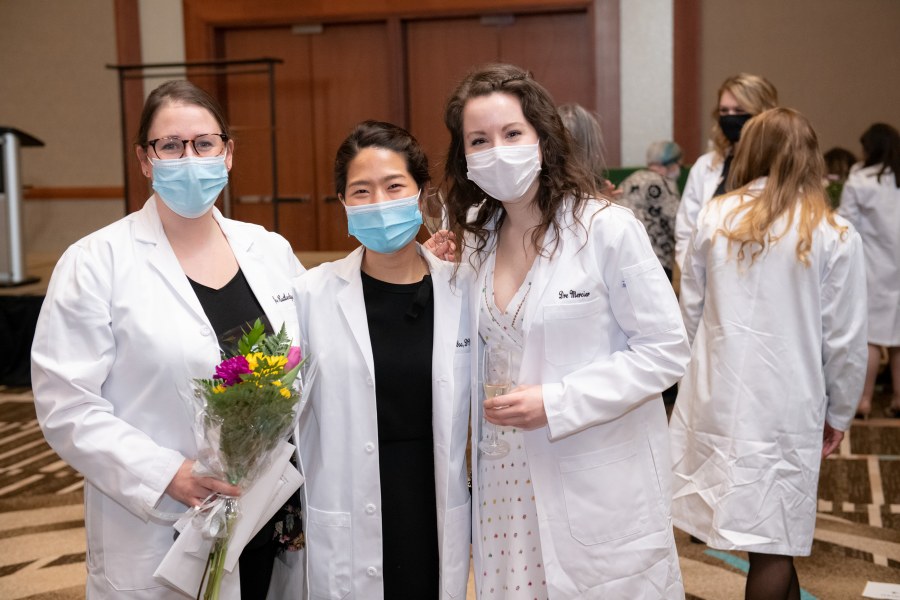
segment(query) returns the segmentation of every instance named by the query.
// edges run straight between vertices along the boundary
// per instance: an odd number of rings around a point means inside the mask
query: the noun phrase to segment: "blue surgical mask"
[[[368,249],[383,254],[389,254],[399,251],[415,238],[423,221],[418,204],[419,193],[414,196],[379,203],[354,206],[346,206],[349,233]]]
[[[153,175],[152,186],[164,203],[174,212],[182,217],[194,219],[207,213],[228,181],[228,172],[225,162],[225,154],[213,157],[199,157],[189,156],[176,159],[152,159]]]

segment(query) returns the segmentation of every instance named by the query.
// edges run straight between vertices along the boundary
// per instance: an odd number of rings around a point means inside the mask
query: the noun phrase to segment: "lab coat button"
[[[376,509],[375,505],[370,503],[365,506],[365,510],[367,514],[371,515],[375,513]]]
[[[211,332],[209,328],[205,326],[200,329],[200,334],[203,336],[209,336]]]
[[[373,577],[377,576],[377,569],[373,566],[369,566],[366,571],[368,576]]]
[[[373,386],[373,380],[371,377],[367,377],[366,382],[369,387]]]
[[[371,442],[367,442],[364,447],[366,452],[370,454],[374,452],[375,448],[375,444]]]

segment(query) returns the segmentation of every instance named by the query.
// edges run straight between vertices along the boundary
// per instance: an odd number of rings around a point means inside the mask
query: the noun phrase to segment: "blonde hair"
[[[558,113],[564,126],[571,136],[574,143],[573,149],[573,156],[584,163],[584,167],[588,169],[593,176],[598,191],[602,191],[606,185],[606,180],[604,176],[606,169],[604,154],[604,144],[599,118],[577,103],[568,103],[558,106]]]
[[[716,104],[712,113],[714,123],[711,134],[714,147],[719,159],[723,160],[732,150],[732,143],[726,138],[719,125],[718,121],[719,117],[718,106],[724,92],[728,91],[733,95],[743,109],[753,116],[757,115],[778,105],[777,91],[774,85],[763,77],[745,73],[741,73],[728,78],[723,82],[718,91]]]
[[[772,244],[776,243],[793,225],[795,214],[798,213],[798,240],[796,248],[797,261],[808,267],[814,232],[823,218],[844,237],[848,228],[838,225],[829,206],[822,181],[825,171],[823,158],[819,151],[816,134],[808,120],[797,111],[787,108],[776,108],[765,111],[753,118],[745,125],[729,176],[728,189],[734,189],[733,194],[743,196],[744,200],[727,214],[721,228],[715,233],[724,235],[729,241],[729,249],[734,245],[738,246],[737,261],[743,261],[749,253],[750,265]],[[768,178],[762,191],[750,189],[752,182],[762,177]],[[772,232],[772,227],[784,215],[787,220],[781,233]],[[721,203],[724,196],[715,199]]]

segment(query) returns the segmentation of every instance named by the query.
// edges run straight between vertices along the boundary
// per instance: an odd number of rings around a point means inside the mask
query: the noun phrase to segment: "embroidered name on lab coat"
[[[468,348],[470,345],[470,338],[465,338],[465,339],[456,341],[456,348]]]
[[[571,290],[567,291],[562,290],[558,291],[559,299],[582,298],[590,297],[591,293],[588,291],[579,291]]]
[[[280,293],[282,294],[273,295],[273,299],[275,303],[279,303],[287,301],[293,301],[294,299],[292,293]]]

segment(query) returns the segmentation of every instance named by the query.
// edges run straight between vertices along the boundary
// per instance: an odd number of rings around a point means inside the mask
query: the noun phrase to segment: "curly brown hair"
[[[499,93],[509,94],[519,100],[525,118],[538,134],[542,160],[538,189],[535,201],[541,213],[540,223],[533,231],[531,237],[534,248],[544,256],[552,256],[559,242],[560,220],[560,208],[567,197],[573,197],[575,217],[579,217],[588,198],[601,196],[592,176],[580,161],[574,159],[572,138],[564,126],[549,92],[534,79],[528,71],[510,64],[489,64],[471,71],[460,83],[447,102],[444,119],[451,137],[445,165],[444,185],[448,189],[447,202],[453,228],[471,234],[474,244],[472,248],[479,256],[486,247],[489,235],[488,224],[496,221],[496,230],[501,227],[506,214],[500,201],[487,195],[473,182],[468,179],[463,130],[463,112],[468,99]],[[543,236],[551,227],[555,234],[551,248],[542,248]],[[468,217],[469,210],[478,206],[477,214],[471,221]]]

